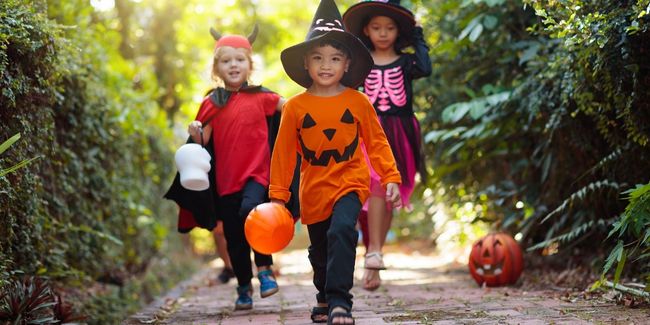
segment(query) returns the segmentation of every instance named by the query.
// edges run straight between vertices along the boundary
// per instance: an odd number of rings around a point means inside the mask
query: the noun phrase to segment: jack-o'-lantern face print
[[[303,118],[301,127],[298,131],[298,137],[304,159],[313,166],[327,166],[332,159],[335,163],[339,163],[350,160],[353,156],[359,144],[359,127],[349,109],[346,108],[344,112],[339,115],[328,112],[321,114],[315,113],[311,114],[307,113]]]

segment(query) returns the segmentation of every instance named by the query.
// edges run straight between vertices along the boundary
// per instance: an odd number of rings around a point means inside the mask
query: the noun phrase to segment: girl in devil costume
[[[418,171],[423,181],[427,174],[424,168],[420,127],[413,110],[413,97],[412,80],[431,75],[431,63],[428,53],[428,47],[423,37],[422,27],[416,26],[413,14],[407,9],[401,6],[399,0],[383,0],[369,1],[365,0],[352,6],[343,14],[343,23],[347,29],[361,39],[370,50],[374,64],[363,85],[363,90],[372,102],[389,142],[402,178],[400,190],[404,208],[410,209],[409,199],[414,189],[415,175]],[[359,218],[364,243],[366,247],[365,264],[365,272],[363,278],[363,287],[368,290],[376,290],[380,285],[379,270],[385,269],[382,257],[382,248],[392,220],[393,208],[387,203],[376,172],[371,169],[371,196],[365,203]],[[407,46],[414,47],[414,54],[401,52]]]
[[[165,197],[178,201],[181,208],[179,219],[179,231],[183,232],[196,226],[211,229],[217,224],[216,216],[222,221],[227,244],[227,249],[238,284],[235,310],[252,309],[252,265],[250,257],[251,248],[245,237],[244,224],[246,217],[253,208],[267,200],[267,190],[269,183],[271,146],[273,142],[273,125],[279,125],[279,113],[285,101],[281,96],[260,86],[252,86],[247,83],[252,69],[252,45],[257,33],[257,25],[252,33],[249,37],[234,35],[221,36],[213,29],[209,30],[216,41],[212,70],[212,78],[222,85],[209,93],[203,100],[195,121],[190,123],[188,129],[192,142],[204,144],[212,156],[213,166],[210,172],[210,187],[207,191],[190,193],[173,186]],[[260,286],[260,294],[263,299],[278,292],[278,286],[271,269],[273,261],[271,256],[254,252]]]

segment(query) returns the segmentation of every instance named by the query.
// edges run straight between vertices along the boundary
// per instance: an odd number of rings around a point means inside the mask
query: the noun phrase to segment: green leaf
[[[469,36],[469,40],[472,42],[474,42],[478,39],[482,32],[483,32],[484,28],[482,24],[477,24],[472,30]]]
[[[483,20],[483,24],[485,28],[490,29],[490,30],[495,28],[497,25],[499,21],[498,18],[492,15],[486,15]]]
[[[624,246],[623,241],[619,240],[615,248],[611,251],[609,256],[607,257],[605,265],[603,267],[603,274],[606,274],[609,270],[615,261],[620,261],[624,250]]]
[[[480,25],[480,22],[483,16],[482,15],[478,15],[478,16],[471,20],[465,28],[463,29],[458,37],[458,40],[461,40],[468,36],[474,29],[477,25]]]
[[[18,133],[16,134],[7,140],[0,144],[0,154],[4,153],[10,146],[18,140],[19,140],[21,136],[20,133]]]
[[[519,58],[519,65],[521,65],[529,61],[537,56],[538,51],[540,47],[540,43],[532,43],[521,55]]]
[[[468,113],[471,108],[471,104],[462,102],[460,103],[456,103],[449,106],[444,109],[442,113],[442,123],[455,123],[459,121]]]
[[[624,248],[621,253],[620,260],[619,258],[618,262],[614,277],[614,282],[616,285],[619,281],[626,261],[627,256],[627,252]]]
[[[33,158],[24,160],[17,164],[6,169],[0,169],[0,177],[5,176],[5,175],[13,172],[21,168],[35,160],[41,157],[39,156]]]

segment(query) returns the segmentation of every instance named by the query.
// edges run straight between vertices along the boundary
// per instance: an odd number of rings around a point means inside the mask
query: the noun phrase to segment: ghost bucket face
[[[488,286],[500,286],[515,283],[519,277],[523,269],[523,256],[520,248],[516,241],[509,235],[504,233],[496,233],[485,236],[474,243],[470,255],[468,264],[471,275],[480,286],[484,283]]]
[[[189,143],[182,146],[176,151],[175,158],[176,165],[180,175],[180,182],[183,187],[189,190],[200,191],[208,189],[209,185],[208,172],[211,168],[210,163],[211,158],[209,154],[201,145],[193,143]]]

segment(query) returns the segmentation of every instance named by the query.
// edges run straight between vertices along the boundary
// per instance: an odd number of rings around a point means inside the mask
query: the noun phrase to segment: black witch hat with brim
[[[379,16],[385,16],[394,20],[398,26],[400,35],[396,43],[396,48],[401,49],[409,45],[415,26],[415,18],[411,11],[400,5],[400,0],[364,0],[350,7],[343,15],[343,22],[348,31],[361,39],[367,47],[372,47],[370,40],[364,33],[363,29],[372,17]]]
[[[310,29],[304,42],[298,44],[285,49],[281,53],[281,60],[286,73],[293,80],[297,83],[306,88],[311,86],[313,81],[309,75],[305,67],[304,58],[307,53],[314,45],[326,40],[334,40],[349,49],[351,62],[349,68],[340,81],[344,86],[355,88],[363,83],[371,69],[373,64],[373,60],[368,50],[361,40],[354,35],[345,30],[340,13],[333,0],[322,0],[314,16]]]

